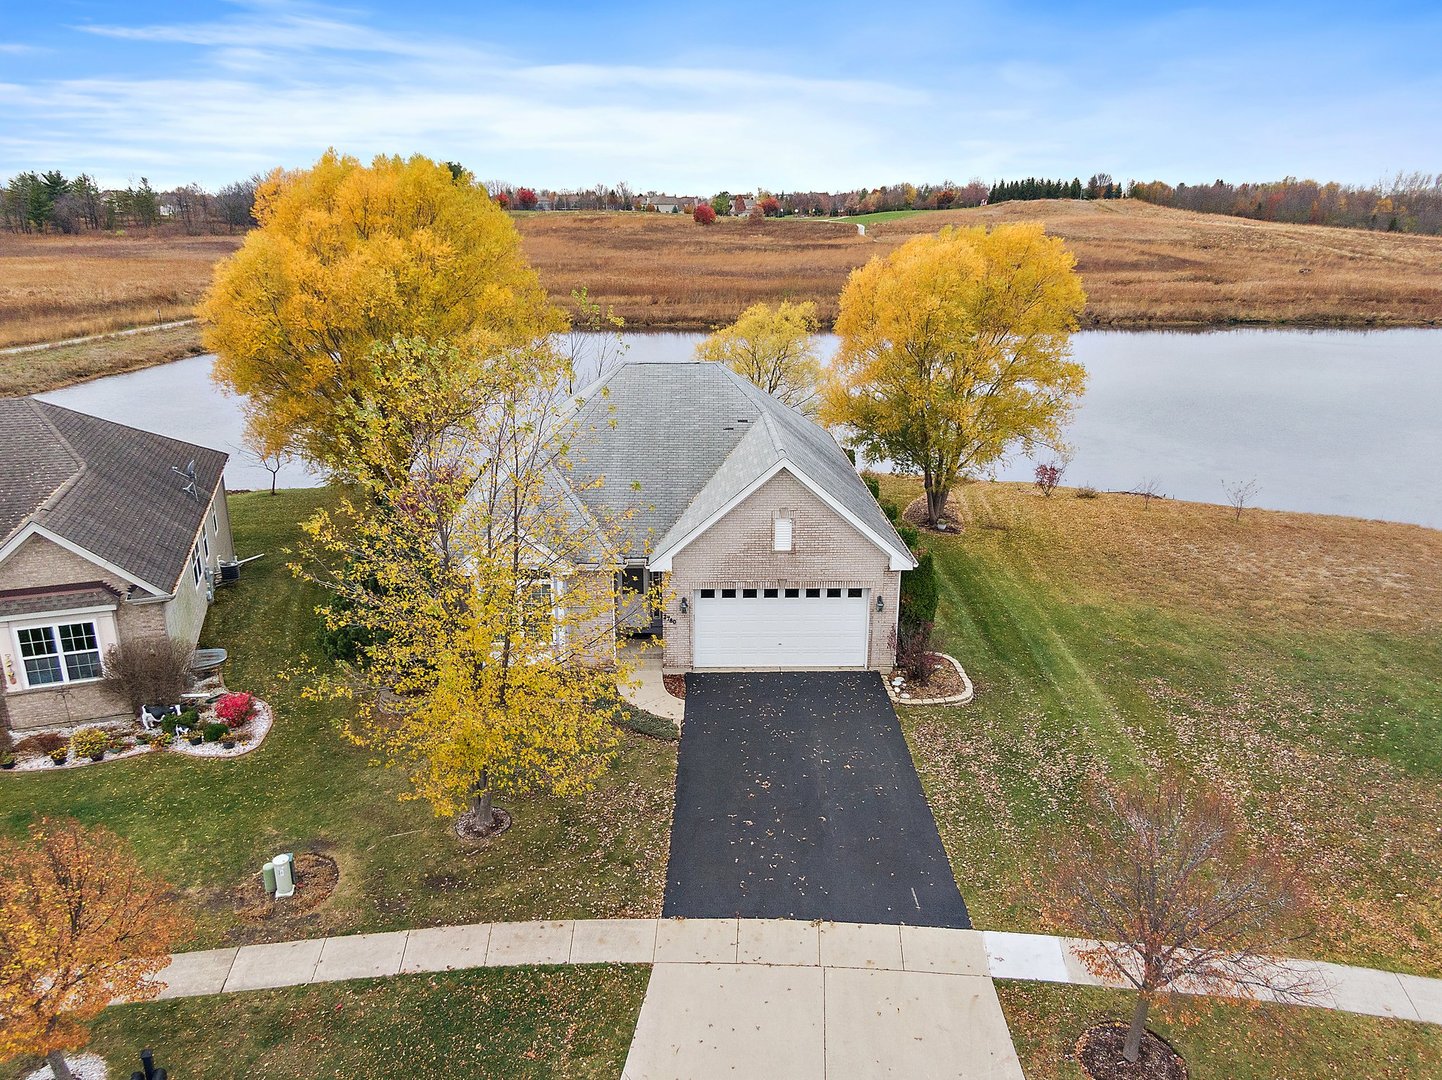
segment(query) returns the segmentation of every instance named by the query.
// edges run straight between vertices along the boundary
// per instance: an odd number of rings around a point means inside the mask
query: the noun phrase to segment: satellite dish
[[[197,483],[195,459],[191,458],[184,471],[172,465],[172,471],[183,478],[186,482],[182,487],[182,491],[199,502],[200,498]]]

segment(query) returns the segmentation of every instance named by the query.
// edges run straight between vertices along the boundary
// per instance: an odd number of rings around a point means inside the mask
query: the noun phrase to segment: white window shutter
[[[791,518],[780,517],[773,519],[773,550],[779,552],[788,552],[792,550],[793,544],[793,522]]]

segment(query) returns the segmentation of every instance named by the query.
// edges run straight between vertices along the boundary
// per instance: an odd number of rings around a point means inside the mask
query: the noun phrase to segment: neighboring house
[[[673,199],[668,199],[662,198],[649,203],[658,213],[675,214],[680,213],[681,209],[679,202]]]
[[[222,476],[227,454],[148,433],[31,398],[0,399],[0,707],[0,724],[15,730],[95,720],[125,714],[129,706],[110,697],[98,684],[104,654],[112,644],[166,635],[194,646],[198,639],[221,563],[235,560]]]
[[[638,598],[657,588],[665,597],[664,610],[649,610],[643,600],[623,598],[618,613],[619,629],[661,635],[665,670],[779,668],[891,668],[894,662],[900,576],[917,564],[844,452],[829,433],[719,363],[624,363],[587,391],[577,415],[570,460],[580,496],[596,519],[618,522],[622,587]]]
[[[746,195],[736,195],[732,197],[731,216],[739,217],[747,215],[755,204],[757,200],[754,196],[748,194]]]

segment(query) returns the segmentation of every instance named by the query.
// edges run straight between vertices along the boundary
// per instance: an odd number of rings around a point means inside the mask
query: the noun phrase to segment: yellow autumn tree
[[[359,464],[346,477],[368,495],[308,521],[309,549],[293,569],[328,590],[331,600],[321,611],[332,637],[352,647],[338,671],[313,673],[308,693],[350,701],[344,733],[408,776],[408,798],[424,799],[438,815],[459,815],[456,828],[465,837],[488,835],[504,824],[493,797],[539,791],[574,795],[591,789],[608,767],[621,708],[617,685],[628,673],[615,656],[616,580],[610,529],[585,508],[565,459],[567,366],[543,355],[530,363],[551,373],[545,382],[520,382],[483,394],[447,381],[456,346],[408,339],[376,352],[368,381],[378,392],[343,413],[347,439],[363,449],[357,462],[408,459],[409,469],[381,472]]]
[[[58,1080],[73,1076],[63,1052],[86,1045],[89,1024],[116,997],[134,1001],[154,998],[164,986],[152,979],[168,962],[168,953],[187,925],[170,898],[168,886],[142,871],[126,843],[104,828],[86,829],[74,820],[43,820],[32,827],[29,843],[0,839],[0,856],[6,871],[0,878],[0,1061],[25,1052],[45,1057]]]
[[[929,523],[940,522],[950,490],[961,476],[986,470],[1013,449],[1057,444],[1085,384],[1085,368],[1071,358],[1070,339],[1086,301],[1073,257],[1059,238],[1047,236],[1039,224],[1017,224],[965,229],[946,227],[938,235],[919,237],[853,271],[841,295],[836,331],[842,342],[824,385],[821,414],[825,423],[845,426],[855,446],[874,459],[890,459],[899,469],[922,475]]]
[[[309,170],[273,173],[257,190],[254,210],[258,223],[237,253],[221,263],[199,309],[205,346],[216,354],[215,378],[226,388],[247,397],[246,407],[262,444],[289,446],[322,466],[335,467],[352,453],[336,410],[365,392],[372,348],[398,336],[451,341],[471,366],[466,375],[482,383],[512,377],[511,365],[530,356],[529,346],[566,326],[523,256],[512,220],[471,177],[421,157],[376,157],[369,166],[330,150]]]
[[[783,301],[776,306],[760,303],[748,307],[734,323],[713,333],[698,343],[695,352],[698,359],[723,363],[787,405],[808,412],[814,411],[821,368],[814,337],[818,328],[815,303]]]

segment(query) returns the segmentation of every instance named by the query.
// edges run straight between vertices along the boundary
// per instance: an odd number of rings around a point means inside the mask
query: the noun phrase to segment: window
[[[780,595],[778,589],[772,588],[763,589],[763,598],[776,598]]]
[[[790,552],[793,548],[793,520],[788,517],[778,517],[773,519],[773,550],[777,552]]]
[[[632,594],[641,594],[646,591],[645,578],[645,567],[627,567],[622,570],[621,587],[623,593]]]
[[[859,588],[847,588],[847,596],[850,598],[860,598],[863,594],[863,589]]]
[[[192,549],[191,558],[192,572],[195,585],[199,586],[204,575],[203,564],[200,557],[200,550],[198,545]]]
[[[819,598],[821,595],[821,590],[818,588],[807,588],[805,592],[806,598]]]
[[[102,664],[97,633],[93,621],[26,628],[15,631],[25,673],[26,685],[33,687],[101,678]]]
[[[729,589],[724,589],[720,592],[723,599],[728,599],[735,598],[736,594],[736,590],[733,588]]]
[[[756,598],[757,594],[757,590],[753,588],[749,589],[743,589],[742,594],[743,598]]]
[[[800,594],[800,590],[797,588],[787,588],[784,592],[786,598],[799,598]]]
[[[215,511],[213,508],[210,515],[210,528],[213,533],[218,533],[218,519]]]
[[[828,588],[825,595],[829,598],[839,598],[842,594],[840,588]]]
[[[701,589],[700,594],[701,598],[711,599],[715,597],[716,593],[715,589]]]
[[[522,623],[528,634],[545,637],[550,635],[554,617],[554,599],[552,582],[547,579],[535,579],[522,584],[521,607]]]
[[[210,556],[210,552],[208,538],[203,531],[201,537],[201,542],[203,546],[204,557],[207,564]]]

